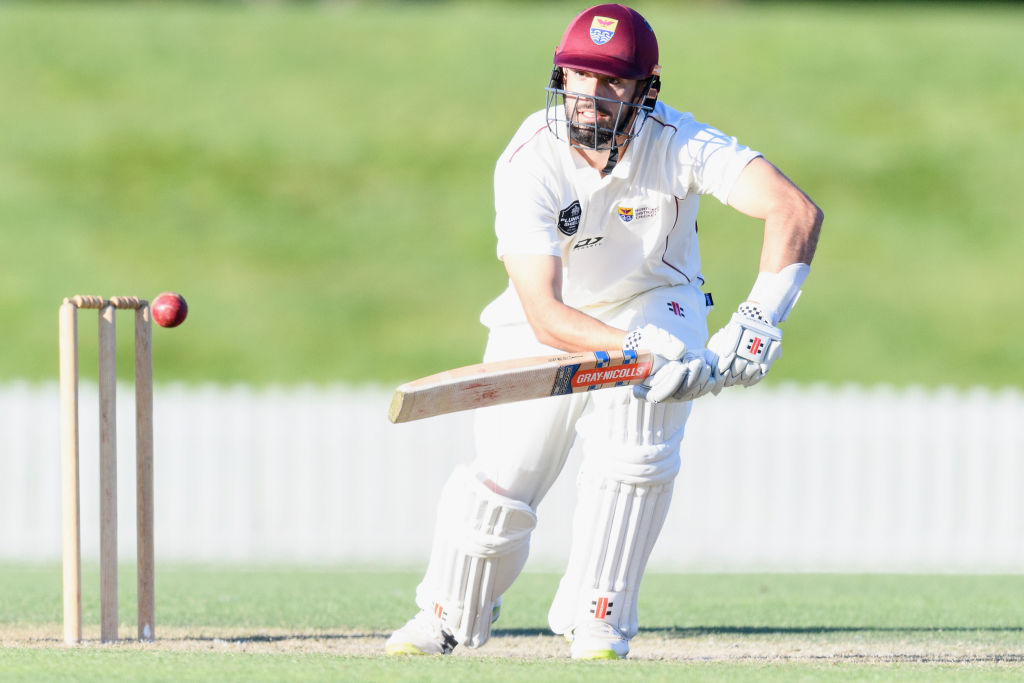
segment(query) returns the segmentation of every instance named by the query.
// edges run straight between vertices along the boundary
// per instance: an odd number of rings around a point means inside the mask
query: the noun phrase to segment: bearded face
[[[640,106],[650,91],[652,80],[638,81],[615,77],[568,67],[556,67],[552,73],[551,83],[546,89],[548,97],[546,107],[549,128],[559,137],[566,136],[573,147],[598,151],[615,149],[625,144],[638,132],[635,128],[640,111],[650,109]]]
[[[633,107],[626,103],[589,96],[572,96],[566,95],[564,103],[571,141],[583,147],[595,149],[609,148],[617,137],[624,134],[632,123],[635,115]]]

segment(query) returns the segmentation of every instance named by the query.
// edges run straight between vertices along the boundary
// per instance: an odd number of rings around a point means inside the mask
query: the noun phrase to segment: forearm
[[[769,162],[762,158],[752,160],[740,176],[729,196],[728,204],[747,215],[764,220],[764,235],[759,268],[761,272],[777,273],[787,266],[797,263],[810,264],[813,259],[824,214],[811,198]]]
[[[773,325],[785,319],[799,294],[801,287],[809,272],[809,268],[815,252],[823,216],[819,208],[801,192],[776,210],[768,213],[765,218],[765,233],[758,275],[747,299],[760,305]]]
[[[595,318],[565,304],[562,300],[562,262],[558,257],[526,254],[508,254],[503,257],[511,281],[518,295],[529,323],[538,341],[549,346],[571,352],[622,348],[625,331],[605,324]]]
[[[527,317],[538,341],[552,347],[571,352],[622,348],[626,331],[605,324],[593,317],[558,301],[550,301],[542,305],[537,305],[527,308]]]
[[[799,197],[769,213],[765,218],[764,237],[759,268],[761,272],[777,273],[787,266],[797,263],[811,264],[814,256],[823,219],[823,213],[811,200],[801,193]]]

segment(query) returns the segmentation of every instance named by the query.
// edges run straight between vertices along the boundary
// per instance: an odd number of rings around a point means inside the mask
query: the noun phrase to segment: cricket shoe
[[[573,659],[623,659],[629,654],[629,645],[628,640],[618,629],[604,621],[596,620],[576,627],[570,632],[566,634],[566,638],[571,640],[570,654]]]
[[[443,628],[440,619],[432,613],[425,610],[421,610],[401,628],[394,632],[385,643],[385,651],[386,655],[439,655],[450,654],[458,643],[452,634]]]

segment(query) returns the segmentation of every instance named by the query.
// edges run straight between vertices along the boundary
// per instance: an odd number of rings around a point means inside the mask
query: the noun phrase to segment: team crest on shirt
[[[581,214],[581,205],[579,200],[575,200],[568,206],[559,212],[558,225],[559,231],[568,236],[574,235],[578,230]]]
[[[625,223],[629,223],[635,219],[639,220],[654,217],[659,213],[659,207],[635,207],[637,208],[619,206],[617,210],[620,219]]]
[[[595,16],[590,27],[590,37],[593,43],[597,45],[603,45],[610,41],[614,34],[617,26],[618,20],[599,16]]]

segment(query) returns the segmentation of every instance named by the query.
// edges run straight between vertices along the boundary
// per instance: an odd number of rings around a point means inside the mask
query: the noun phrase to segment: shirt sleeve
[[[688,177],[683,179],[689,190],[702,194],[710,194],[725,204],[730,192],[743,169],[754,159],[763,155],[739,143],[735,137],[731,137],[714,128],[698,124],[697,128],[680,150],[682,167],[689,170]]]
[[[498,161],[494,181],[495,209],[496,213],[495,230],[497,237],[497,255],[499,259],[508,254],[532,254],[561,256],[560,238],[557,228],[557,202],[549,186],[531,169],[525,159],[512,162],[504,154]]]

